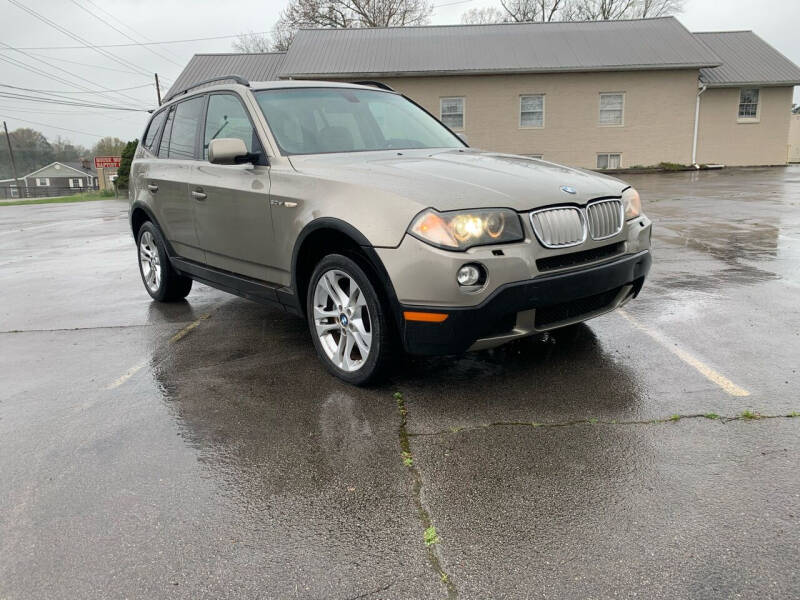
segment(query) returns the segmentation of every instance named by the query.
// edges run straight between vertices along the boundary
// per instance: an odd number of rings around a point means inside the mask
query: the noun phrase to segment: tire
[[[388,364],[392,346],[391,341],[392,331],[387,310],[368,275],[353,259],[338,254],[325,256],[317,265],[311,277],[307,293],[306,306],[308,326],[319,358],[330,372],[342,380],[355,385],[361,385],[378,380]]]
[[[139,269],[145,289],[153,299],[162,302],[170,302],[184,299],[190,292],[192,285],[192,279],[179,274],[172,266],[166,251],[166,244],[158,228],[148,221],[141,226],[137,238],[137,248],[139,256]]]

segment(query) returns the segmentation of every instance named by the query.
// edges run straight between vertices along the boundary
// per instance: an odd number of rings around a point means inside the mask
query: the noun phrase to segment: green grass
[[[92,201],[109,199],[114,197],[114,192],[106,190],[104,191],[95,191],[60,197],[44,198],[24,199],[7,202],[0,202],[0,206],[12,206],[25,205],[44,204],[71,203]]]
[[[404,451],[402,452],[403,464],[407,467],[412,467],[413,465],[413,458],[410,452]]]
[[[434,526],[430,526],[425,530],[424,535],[424,541],[426,546],[431,546],[440,542],[438,535]]]
[[[718,414],[711,412],[707,413],[706,413],[703,415],[705,418],[715,420],[720,418]]]
[[[761,417],[762,416],[758,413],[750,410],[744,410],[740,415],[742,419],[749,420],[760,419]]]
[[[681,415],[677,414],[674,414],[669,417],[669,421],[675,422],[680,420],[681,419]]]

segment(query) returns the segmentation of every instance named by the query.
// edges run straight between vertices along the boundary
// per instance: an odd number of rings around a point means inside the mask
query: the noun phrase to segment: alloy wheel
[[[162,274],[162,270],[159,253],[153,236],[150,231],[145,231],[142,235],[139,242],[139,250],[142,273],[145,284],[151,293],[157,293],[161,284]]]

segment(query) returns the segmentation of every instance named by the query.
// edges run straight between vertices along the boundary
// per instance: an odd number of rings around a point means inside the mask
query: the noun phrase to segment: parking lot
[[[316,358],[304,321],[197,284],[185,304],[153,304],[141,285],[124,201],[0,208],[0,598],[631,598],[787,598],[800,596],[800,418],[791,417],[800,410],[800,167],[629,176],[654,224],[654,267],[641,295],[622,310],[572,329],[461,357],[399,358],[386,383],[366,390],[349,386],[329,376]]]

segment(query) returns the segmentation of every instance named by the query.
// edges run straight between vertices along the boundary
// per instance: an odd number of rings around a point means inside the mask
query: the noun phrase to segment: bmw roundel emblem
[[[561,191],[562,191],[569,194],[574,195],[577,193],[575,188],[574,188],[570,186],[561,186]]]

